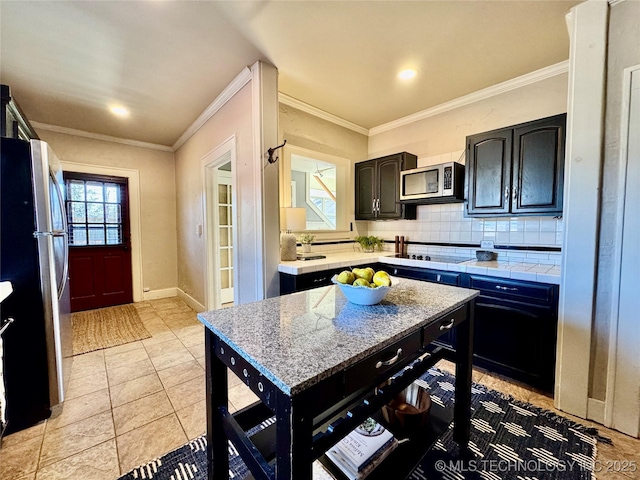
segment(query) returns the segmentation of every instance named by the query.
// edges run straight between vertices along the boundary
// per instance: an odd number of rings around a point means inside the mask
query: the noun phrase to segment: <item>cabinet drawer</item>
[[[482,295],[491,296],[519,301],[547,304],[551,306],[555,305],[557,287],[553,285],[549,285],[531,282],[509,280],[507,279],[498,279],[473,275],[469,275],[469,288],[480,290]]]
[[[389,266],[384,268],[386,270],[390,273],[395,276],[413,279],[426,281],[434,283],[441,283],[451,285],[459,285],[461,274],[459,273],[448,272],[417,267],[397,267]]]
[[[421,348],[421,331],[419,330],[387,347],[383,350],[361,361],[345,371],[344,375],[345,383],[345,391],[348,394],[368,384],[375,384],[375,379],[384,375],[385,373],[404,365]]]
[[[424,346],[429,345],[434,340],[450,331],[453,328],[462,322],[466,319],[467,311],[466,307],[463,306],[441,317],[424,328],[423,343]]]

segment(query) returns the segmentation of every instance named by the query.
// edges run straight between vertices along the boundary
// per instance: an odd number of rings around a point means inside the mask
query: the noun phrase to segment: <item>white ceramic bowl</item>
[[[398,280],[394,277],[391,278],[392,286],[379,286],[375,288],[372,288],[364,286],[355,286],[347,284],[343,284],[337,281],[337,275],[333,275],[331,281],[339,287],[345,296],[350,302],[361,305],[373,305],[379,303],[393,286],[397,284]]]

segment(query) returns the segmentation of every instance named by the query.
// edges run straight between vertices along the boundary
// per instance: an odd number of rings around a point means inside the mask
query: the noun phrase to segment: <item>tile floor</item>
[[[176,448],[205,432],[204,347],[203,327],[196,319],[194,311],[178,298],[168,298],[134,304],[152,338],[78,356],[74,360],[67,398],[61,411],[55,411],[50,419],[29,429],[5,437],[0,452],[0,480],[42,480],[57,479],[114,480],[134,467]],[[614,461],[634,461],[640,469],[640,441],[593,423],[565,415],[581,423],[598,428],[601,434],[612,439],[614,445],[598,444],[598,464],[603,470]],[[519,399],[562,414],[554,409],[552,399],[500,377],[476,369],[473,375],[474,380]],[[229,398],[231,411],[242,408],[257,399],[234,375],[230,374]],[[624,480],[640,477],[638,472],[602,472],[597,473],[597,480]],[[438,367],[453,372],[453,365],[442,361]]]

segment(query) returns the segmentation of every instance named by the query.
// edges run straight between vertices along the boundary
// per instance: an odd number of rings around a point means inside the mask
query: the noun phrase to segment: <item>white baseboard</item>
[[[177,292],[177,296],[180,298],[186,303],[193,309],[197,312],[202,312],[206,310],[205,306],[179,288],[176,288]]]
[[[171,288],[161,289],[157,290],[153,290],[143,293],[143,301],[172,297],[174,297],[178,295],[176,286]]]
[[[587,413],[587,418],[596,422],[603,424],[605,423],[605,402],[603,401],[592,398],[588,398]]]

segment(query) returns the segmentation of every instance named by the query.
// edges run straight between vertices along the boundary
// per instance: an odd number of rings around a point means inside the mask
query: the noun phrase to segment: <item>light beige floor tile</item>
[[[252,404],[258,400],[258,398],[248,387],[243,384],[232,387],[228,389],[228,399],[238,410]]]
[[[200,357],[205,356],[205,347],[203,343],[199,343],[201,344],[197,344],[187,345],[187,348],[191,354],[195,357]]]
[[[6,436],[2,438],[2,447],[8,447],[25,441],[36,437],[40,437],[44,435],[46,423],[46,420],[44,420],[33,426],[11,434]]]
[[[198,402],[205,399],[205,374],[174,386],[167,389],[167,394],[175,410],[181,409],[187,406]]]
[[[17,480],[35,480],[36,476],[36,472],[34,472],[23,476],[22,476],[16,479]]]
[[[157,299],[159,300],[154,300],[150,301],[153,308],[158,312],[164,310],[176,308],[176,304],[172,301],[167,299]]]
[[[195,403],[177,411],[176,413],[181,424],[190,441],[206,432],[206,401],[202,399],[202,401]]]
[[[110,394],[112,407],[116,407],[143,397],[163,390],[163,386],[157,374],[153,373],[132,380],[115,385],[110,388]]]
[[[109,348],[104,350],[105,357],[107,357],[134,350],[143,348],[143,345],[141,341],[136,341],[132,342]]]
[[[42,468],[37,473],[36,480],[108,480],[113,480],[118,477],[120,473],[117,454],[115,438],[105,442],[67,458]]]
[[[79,377],[73,377],[70,381],[65,396],[65,400],[70,400],[108,387],[106,370],[98,371],[91,375]]]
[[[185,350],[165,354],[159,356],[152,359],[151,360],[156,370],[160,370],[164,369],[189,361],[193,360],[194,358],[188,350],[184,349]]]
[[[98,374],[105,371],[104,353],[102,351],[98,351],[76,356],[74,357],[71,369],[70,381],[74,379]]]
[[[174,412],[174,410],[165,391],[161,391],[120,406],[113,409],[113,417],[117,436],[120,435]]]
[[[68,425],[54,430],[50,430],[46,432],[42,446],[39,465],[40,468],[76,454],[115,437],[115,433],[111,411],[102,413]]]
[[[183,352],[187,351],[185,346],[176,338],[169,341],[148,345],[145,348],[150,359],[154,360],[153,359],[162,355],[166,355],[172,353]]]
[[[192,360],[159,371],[157,372],[165,389],[167,389],[173,386],[204,374],[204,369],[196,360]]]
[[[110,387],[146,375],[150,374],[155,372],[155,368],[149,359],[147,359],[110,370],[107,373],[109,385]]]
[[[175,413],[167,416],[117,437],[118,451],[121,470],[124,474],[135,467],[162,455],[186,443],[188,440]]]
[[[103,389],[80,397],[65,401],[62,405],[61,411],[54,410],[54,412],[47,422],[45,430],[50,431],[93,416],[106,411],[109,411],[111,407],[108,389]]]
[[[42,444],[43,436],[38,436],[10,446],[4,445],[0,450],[0,479],[5,480],[12,480],[29,473],[36,471],[40,449]]]
[[[178,339],[173,332],[166,327],[163,332],[157,333],[153,332],[153,336],[151,338],[142,340],[142,342],[145,348],[155,344],[163,343],[169,341]]]
[[[206,358],[204,357],[197,357],[196,360],[202,367],[204,369],[206,369]]]
[[[227,374],[228,378],[227,383],[228,383],[228,387],[231,388],[238,385],[244,385],[244,384],[243,380],[236,375],[230,370],[228,368]]]
[[[106,366],[107,370],[110,370],[148,359],[147,353],[145,349],[136,349],[106,357]]]
[[[532,391],[527,389],[520,385],[513,383],[511,383],[505,379],[494,375],[486,374],[481,379],[479,383],[483,384],[489,388],[511,396],[516,399],[521,401],[528,402],[528,400],[532,394]]]
[[[166,322],[167,320],[171,318],[179,315],[183,315],[185,312],[179,308],[175,306],[170,307],[172,308],[160,309],[162,310],[157,310],[158,315]]]
[[[181,340],[183,344],[187,345],[200,343],[204,343],[204,326],[201,324],[181,328],[174,331],[175,335]]]

